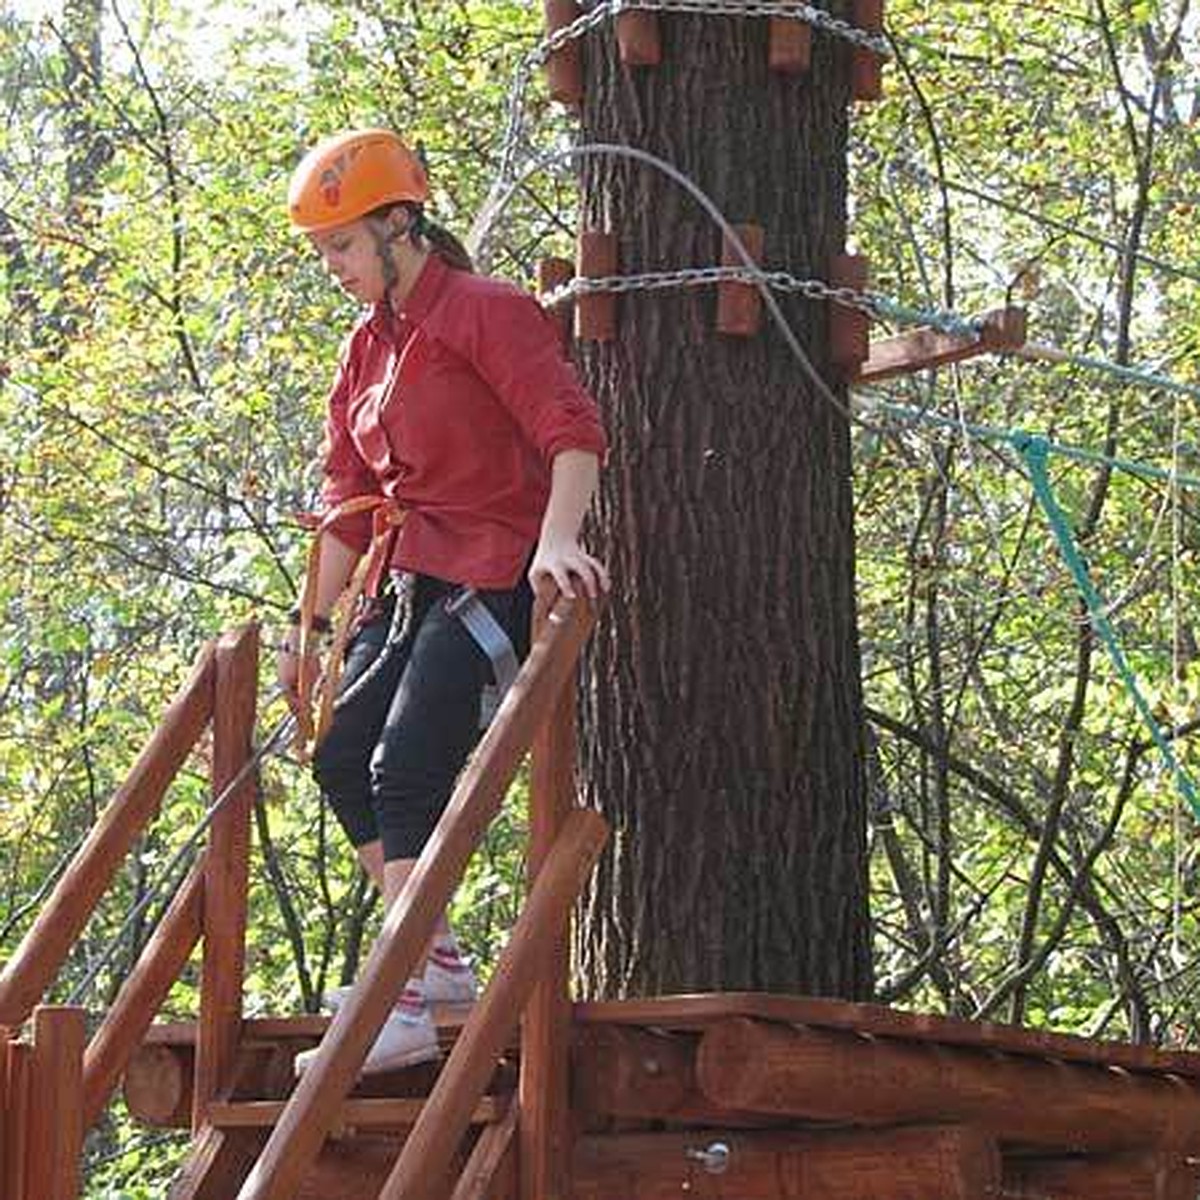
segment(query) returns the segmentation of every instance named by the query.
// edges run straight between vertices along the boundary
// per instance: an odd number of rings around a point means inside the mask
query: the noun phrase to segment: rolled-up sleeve
[[[344,501],[356,496],[379,493],[380,489],[376,476],[360,455],[350,434],[347,413],[353,390],[352,348],[348,347],[342,358],[327,403],[323,450],[323,476],[321,490],[322,516],[328,514]],[[339,540],[362,554],[370,545],[372,524],[369,512],[340,517],[328,528]]]
[[[486,293],[473,297],[472,309],[464,323],[465,355],[548,463],[565,449],[581,449],[603,457],[607,446],[596,403],[581,384],[573,366],[563,356],[557,326],[532,297],[507,284],[498,284]]]

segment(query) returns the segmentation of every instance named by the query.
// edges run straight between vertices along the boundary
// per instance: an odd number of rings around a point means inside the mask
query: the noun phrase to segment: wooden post
[[[520,1129],[518,1154],[521,1200],[558,1200],[569,1195],[569,1163],[570,1113],[568,1078],[568,1043],[570,1032],[568,941],[563,938],[553,951],[550,968],[533,991],[523,1017],[519,1090]],[[566,683],[533,744],[530,796],[529,886],[533,887],[575,803],[576,699],[573,676]],[[540,607],[535,620],[535,639],[545,631],[545,610]]]
[[[82,1008],[44,1005],[35,1011],[33,1048],[29,1082],[30,1098],[26,1167],[27,1177],[26,1193],[30,1200],[74,1200],[79,1195],[81,1154],[83,1149],[82,1066],[85,1037],[85,1014]]]
[[[760,329],[762,301],[759,288],[752,283],[723,282],[718,285],[717,330],[721,334],[743,337],[753,337]],[[734,230],[757,265],[762,265],[765,243],[765,231],[762,226],[751,224],[734,225]],[[723,243],[722,266],[747,266],[740,255],[727,235]]]
[[[803,21],[772,16],[769,28],[769,69],[786,74],[797,74],[809,71],[811,64],[811,45],[812,35],[811,26]]]
[[[1013,1157],[1004,1161],[1003,1190],[1017,1197],[1024,1195],[1045,1197],[1049,1200],[1167,1200],[1195,1200],[1198,1190],[1198,1166],[1183,1155],[1146,1154],[1128,1156],[1040,1158]]]
[[[202,931],[203,867],[194,867],[172,901],[164,917],[90,1042],[85,1054],[83,1086],[85,1127],[90,1127],[98,1120],[122,1074],[198,941]]]
[[[556,289],[569,283],[574,276],[575,266],[569,259],[558,257],[548,257],[538,261],[537,284],[539,294],[544,297]],[[559,325],[561,337],[564,347],[568,347],[572,339],[572,304],[564,303],[549,311]]]
[[[205,862],[203,893],[204,952],[197,1034],[193,1130],[198,1130],[204,1122],[204,1108],[231,1080],[241,1026],[251,817],[257,783],[253,771],[244,779],[212,822]],[[250,624],[221,639],[217,651],[213,720],[212,790],[215,798],[227,788],[251,757],[256,703],[259,639],[257,626]]]
[[[553,99],[571,108],[577,108],[583,99],[583,80],[579,39],[575,39],[565,44],[548,57],[546,64],[548,90]],[[580,6],[573,0],[543,0],[547,34],[552,34],[572,24],[582,13]]]
[[[0,1028],[0,1195],[16,1197],[15,1188],[9,1180],[9,1157],[5,1143],[6,1131],[15,1118],[14,1108],[9,1080],[11,1041],[8,1029]]]
[[[211,712],[213,678],[215,673],[214,652],[210,645],[204,649],[192,673],[120,789],[112,799],[0,977],[0,1026],[20,1027],[50,985],[135,839],[156,813],[163,794],[202,731]]]
[[[616,33],[621,61],[627,66],[656,66],[661,63],[662,55],[660,25],[657,13],[650,11],[630,11],[618,14],[616,21]]]
[[[495,1068],[495,1060],[506,1043],[535,984],[552,963],[555,950],[565,937],[570,912],[606,840],[608,825],[595,810],[580,809],[571,813],[536,879],[525,906],[505,946],[485,994],[476,1005],[378,1200],[410,1200],[423,1194],[438,1194],[474,1107]]]
[[[944,1127],[815,1132],[781,1131],[747,1133],[718,1127],[685,1133],[658,1133],[591,1136],[580,1140],[575,1157],[575,1200],[661,1200],[666,1197],[735,1197],[739,1200],[924,1200],[994,1200],[999,1195],[1000,1157],[995,1143],[984,1132],[968,1128]],[[710,1174],[705,1162],[720,1170]]]
[[[831,362],[847,377],[854,378],[869,355],[870,318],[864,311],[831,301],[828,314]],[[869,279],[869,262],[864,256],[843,254],[834,256],[830,266],[830,282],[834,287],[848,288],[861,293],[866,289]]]
[[[737,1017],[708,1028],[702,1040],[696,1066],[701,1087],[711,1100],[729,1108],[863,1124],[927,1122],[972,1123],[990,1130],[999,1140],[1062,1149],[1122,1151],[1155,1148],[1186,1150],[1200,1148],[1200,1087],[1179,1077],[1144,1077],[1115,1070],[955,1048],[912,1044],[836,1031],[784,1026]]]
[[[14,1031],[7,1031],[11,1040],[7,1041],[6,1106],[3,1122],[0,1127],[0,1195],[13,1200],[27,1200],[29,1194],[26,1187],[27,1145],[30,1097],[29,1085],[32,1048],[29,1044],[16,1040]]]
[[[576,305],[576,336],[582,340],[612,341],[616,335],[616,294],[599,292],[579,296]],[[599,231],[581,231],[578,240],[578,275],[587,279],[616,275],[618,268],[617,240],[615,235]]]
[[[852,78],[852,95],[855,100],[872,101],[880,99],[883,93],[882,80],[882,57],[877,53],[867,48],[855,46],[853,53]],[[883,28],[883,0],[854,0],[852,12],[855,25],[869,33],[880,34]]]
[[[534,648],[462,776],[439,822],[399,897],[388,913],[353,995],[338,1011],[325,1034],[320,1053],[302,1077],[256,1165],[238,1195],[239,1200],[281,1200],[290,1197],[314,1161],[376,1035],[432,935],[438,916],[450,899],[468,861],[501,804],[506,789],[551,705],[571,674],[595,619],[593,607],[582,601],[560,600],[551,615],[548,635]]]

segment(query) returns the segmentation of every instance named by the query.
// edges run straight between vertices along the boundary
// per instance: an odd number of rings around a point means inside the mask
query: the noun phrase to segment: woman
[[[325,517],[311,602],[313,627],[328,630],[332,609],[377,533],[372,559],[387,566],[366,581],[366,606],[347,652],[332,721],[314,756],[314,775],[388,906],[398,897],[477,737],[484,689],[505,684],[525,649],[533,593],[596,596],[609,586],[605,568],[579,544],[579,527],[594,490],[605,442],[594,404],[562,356],[556,328],[532,299],[508,284],[475,275],[460,243],[425,217],[428,185],[421,163],[394,133],[371,128],[337,135],[312,148],[292,177],[288,202],[292,227],[306,233],[343,290],[370,307],[351,333],[328,403],[323,486]],[[363,1066],[366,1071],[387,1070],[438,1056],[429,1001],[474,997],[474,983],[443,916],[425,970],[411,979]],[[294,709],[301,708],[300,679],[317,673],[312,659],[301,666],[298,613],[280,652],[278,675]]]

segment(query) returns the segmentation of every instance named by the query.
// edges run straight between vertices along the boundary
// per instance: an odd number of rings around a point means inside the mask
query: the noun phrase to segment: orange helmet
[[[325,231],[356,219],[384,204],[408,201],[424,204],[429,194],[427,179],[419,159],[393,132],[383,129],[365,129],[341,133],[321,141],[307,153],[293,174],[288,191],[288,211],[293,228],[306,234]]]

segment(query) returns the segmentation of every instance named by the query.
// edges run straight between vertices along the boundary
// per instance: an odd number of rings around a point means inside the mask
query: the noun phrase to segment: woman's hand
[[[593,601],[610,587],[609,575],[603,564],[586,552],[577,539],[543,539],[538,544],[528,575],[529,581],[537,598],[545,602],[552,600],[555,589],[567,598],[575,599],[577,586],[581,586],[585,594]]]
[[[278,681],[290,710],[296,716],[300,716],[299,678],[301,657],[299,651],[299,629],[292,625],[278,649],[276,668]],[[320,662],[316,639],[313,639],[313,644],[310,648],[308,678],[311,686],[318,679],[320,672]]]

